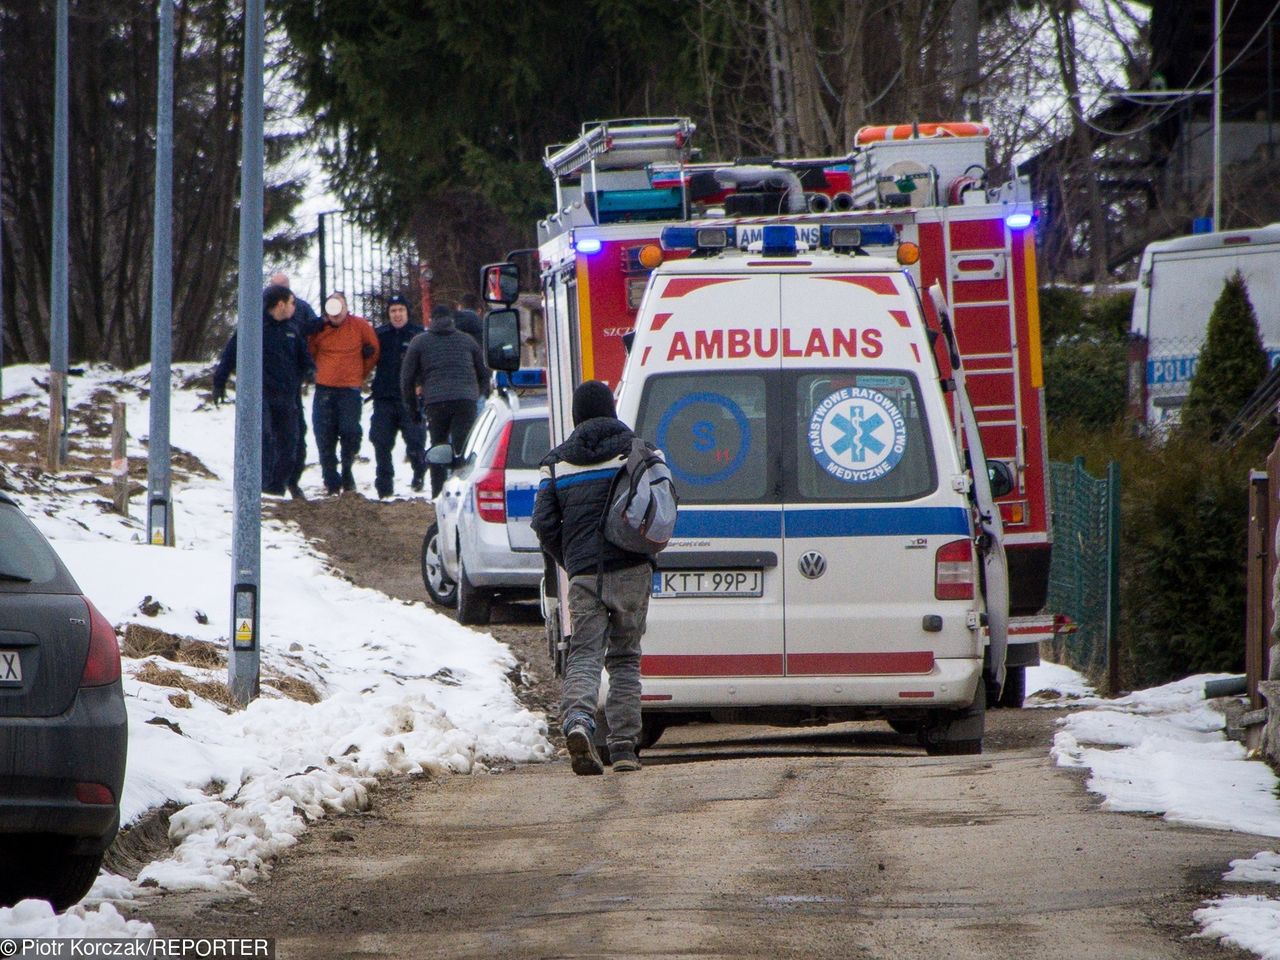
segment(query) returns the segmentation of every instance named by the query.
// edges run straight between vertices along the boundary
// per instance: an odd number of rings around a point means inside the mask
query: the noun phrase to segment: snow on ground
[[[1090,708],[1063,718],[1051,752],[1059,766],[1089,769],[1088,789],[1103,796],[1102,809],[1161,814],[1167,821],[1280,838],[1280,802],[1277,798],[1277,778],[1266,764],[1247,759],[1244,745],[1225,739],[1225,717],[1204,699],[1204,683],[1228,675],[1199,675],[1109,701],[1088,695],[1074,702]],[[1203,935],[1253,952],[1266,960],[1280,960],[1280,899],[1261,895],[1222,895],[1194,913]],[[1280,854],[1267,850],[1248,860],[1233,860],[1223,880],[1237,883],[1280,884]]]
[[[544,718],[522,708],[506,676],[518,664],[506,647],[420,605],[400,602],[351,584],[330,572],[294,526],[271,522],[262,526],[262,696],[243,711],[229,712],[212,696],[170,685],[226,682],[226,664],[209,668],[153,655],[124,661],[124,685],[130,725],[128,767],[121,807],[126,826],[166,801],[183,805],[170,821],[171,856],[146,866],[135,881],[103,873],[86,903],[60,918],[31,901],[0,913],[0,935],[150,935],[150,925],[124,919],[111,903],[142,897],[144,890],[234,890],[269,871],[271,858],[294,843],[311,819],[364,808],[376,779],[393,774],[482,772],[493,764],[544,760],[552,756]],[[119,631],[133,622],[225,650],[230,613],[231,488],[235,407],[212,408],[179,383],[200,368],[174,368],[171,446],[197,456],[216,478],[190,477],[175,486],[177,549],[148,547],[139,496],[129,519],[102,511],[103,489],[86,481],[77,459],[104,443],[75,433],[84,411],[73,413],[72,459],[58,481],[31,471],[19,504],[54,545],[84,591]],[[97,366],[70,383],[72,409],[106,386],[126,401],[134,476],[146,471],[141,439],[149,430],[145,371],[124,374]],[[5,370],[3,412],[44,416],[43,369],[13,366]],[[304,702],[281,693],[301,680],[316,690],[320,702]],[[372,487],[372,466],[363,462],[356,471],[362,490]],[[11,436],[0,434],[0,457],[14,463]],[[387,563],[417,563],[417,557],[387,557]]]

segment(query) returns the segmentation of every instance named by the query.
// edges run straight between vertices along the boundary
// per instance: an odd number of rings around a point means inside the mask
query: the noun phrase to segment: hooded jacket
[[[535,502],[532,526],[544,550],[572,576],[619,569],[649,562],[648,556],[623,550],[605,539],[599,529],[614,479],[627,461],[635,434],[619,420],[609,417],[597,417],[581,422],[563,443],[552,450],[542,462],[540,483]]]
[[[400,376],[401,398],[411,407],[417,403],[415,388],[422,387],[422,401],[427,404],[461,400],[475,400],[489,392],[489,373],[479,346],[467,335],[458,331],[451,315],[433,316],[428,330],[412,340],[405,354]]]

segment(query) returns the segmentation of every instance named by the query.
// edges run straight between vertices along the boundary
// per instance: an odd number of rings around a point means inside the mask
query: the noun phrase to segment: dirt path
[[[1047,755],[1057,713],[1031,710],[991,712],[986,755],[970,758],[927,758],[909,741],[874,723],[798,731],[694,726],[668,731],[637,774],[575,779],[564,762],[520,767],[481,776],[388,783],[368,814],[318,824],[249,897],[227,901],[197,895],[164,897],[143,909],[162,934],[275,936],[281,958],[446,957],[954,958],[958,960],[1109,958],[1144,960],[1245,956],[1196,939],[1191,914],[1205,896],[1214,895],[1227,860],[1259,849],[1250,837],[1170,826],[1159,819],[1101,813],[1079,774],[1054,768]],[[356,581],[407,599],[423,598],[415,551],[430,514],[425,504],[344,500],[280,506]],[[526,692],[535,702],[552,694],[539,624],[528,622],[494,630],[513,645],[537,680]]]

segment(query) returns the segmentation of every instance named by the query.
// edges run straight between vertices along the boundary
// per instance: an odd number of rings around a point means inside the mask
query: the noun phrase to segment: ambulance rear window
[[[722,372],[711,378],[704,373],[675,374],[652,377],[646,382],[638,417],[637,432],[663,450],[683,503],[744,503],[777,502],[776,485],[770,482],[774,459],[768,452],[776,449],[777,420],[767,416],[772,374],[767,371]]]
[[[914,375],[891,371],[852,372],[847,370],[791,372],[795,384],[791,392],[794,428],[789,432],[793,450],[784,451],[785,462],[795,464],[795,469],[784,471],[784,496],[788,502],[901,501],[929,495],[936,487],[936,472],[928,427]]]

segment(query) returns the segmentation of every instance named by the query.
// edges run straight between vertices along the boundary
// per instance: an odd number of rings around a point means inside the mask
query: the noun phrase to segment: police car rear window
[[[511,435],[509,439],[506,464],[506,469],[538,469],[541,462],[550,450],[549,421],[544,416],[533,419],[518,419],[513,422]]]
[[[847,369],[826,371],[756,371],[660,375],[646,380],[638,417],[638,432],[664,451],[683,503],[776,503],[905,501],[927,495],[936,489],[936,470],[930,435],[915,376],[901,371],[851,371]]]
[[[46,540],[15,506],[0,503],[0,592],[28,592],[41,590],[54,593],[75,592],[75,585]]]

